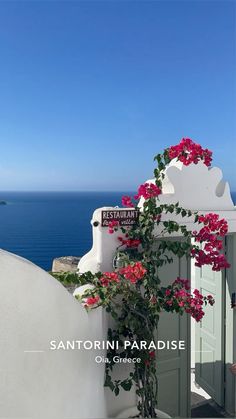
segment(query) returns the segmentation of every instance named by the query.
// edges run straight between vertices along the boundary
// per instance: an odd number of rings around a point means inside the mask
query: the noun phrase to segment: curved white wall
[[[0,293],[1,297],[0,312],[0,334],[1,338],[0,353],[0,418],[9,419],[23,418],[38,419],[70,419],[102,417],[106,417],[103,385],[104,377],[104,365],[94,363],[95,352],[82,350],[56,351],[50,350],[50,340],[98,340],[105,339],[106,329],[104,322],[104,315],[101,309],[88,313],[61,284],[40,268],[29,262],[17,256],[4,251],[0,251]],[[29,350],[33,351],[37,350],[43,352],[24,352]]]

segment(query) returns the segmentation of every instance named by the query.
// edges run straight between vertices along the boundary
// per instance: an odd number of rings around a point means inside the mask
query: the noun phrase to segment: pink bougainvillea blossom
[[[154,359],[156,354],[155,351],[150,351],[149,353],[149,357],[152,359]]]
[[[125,207],[134,207],[134,202],[133,204],[132,200],[130,196],[123,196],[122,199],[122,205]]]
[[[83,304],[85,308],[88,307],[96,306],[100,299],[100,297],[99,296],[95,296],[93,297],[89,297],[84,300],[84,304]]]
[[[128,280],[132,283],[136,283],[139,280],[143,278],[147,271],[144,267],[141,262],[137,262],[132,265],[129,265],[125,267],[120,269],[119,272],[122,275]]]
[[[227,234],[228,230],[228,225],[226,219],[220,219],[218,214],[210,213],[198,216],[198,222],[204,225],[199,231],[193,231],[193,236],[196,242],[203,244],[202,249],[198,249],[194,248],[191,251],[192,257],[194,257],[196,262],[195,263],[196,266],[200,267],[204,265],[211,265],[213,271],[218,271],[225,268],[229,268],[230,265],[227,261],[225,256],[220,252],[223,246],[222,242],[222,238]]]
[[[102,286],[106,287],[113,283],[119,283],[120,281],[118,274],[115,272],[104,272],[102,277],[100,278],[100,282]]]
[[[162,193],[161,189],[159,187],[152,183],[146,183],[139,186],[137,195],[134,196],[135,199],[139,199],[142,197],[146,200],[152,198],[152,197],[156,197]]]
[[[115,230],[119,226],[119,222],[115,220],[111,221],[110,221],[108,225],[108,232],[109,234],[113,234]]]
[[[187,290],[191,289],[190,288],[189,280],[187,279],[183,279],[179,277],[177,277],[177,278],[174,282],[174,284],[181,284],[183,287],[184,288]]]
[[[125,245],[128,248],[134,248],[139,246],[141,242],[141,240],[137,239],[127,239],[122,237],[118,237],[118,239],[121,243],[121,245]]]
[[[192,255],[195,259],[195,266],[200,267],[204,265],[211,265],[213,271],[219,271],[223,269],[231,267],[230,266],[230,265],[227,261],[225,256],[217,251],[212,252],[208,253],[203,250],[200,250],[192,249],[191,253]]]
[[[208,295],[207,298],[208,301],[210,305],[214,305],[215,301],[212,295]]]
[[[198,322],[201,320],[204,315],[203,306],[207,304],[213,305],[215,301],[212,295],[203,296],[198,289],[194,289],[192,295],[189,291],[189,282],[187,279],[177,278],[172,285],[168,287],[163,295],[166,306],[170,311],[176,311],[180,310],[189,314]]]
[[[191,164],[192,163],[197,164],[201,159],[205,165],[209,167],[211,165],[212,157],[212,153],[211,151],[207,149],[203,149],[201,145],[196,143],[192,140],[189,138],[182,138],[182,139],[178,145],[172,146],[169,148],[168,153],[169,157],[171,160],[175,158],[176,158],[180,161],[185,165],[187,166]]]

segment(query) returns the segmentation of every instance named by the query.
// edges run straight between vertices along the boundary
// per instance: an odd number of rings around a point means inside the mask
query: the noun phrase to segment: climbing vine
[[[187,313],[199,323],[204,315],[204,306],[208,304],[213,305],[215,301],[211,295],[203,296],[197,288],[191,293],[188,278],[173,278],[167,287],[162,286],[159,272],[161,267],[166,264],[172,263],[173,256],[193,258],[196,266],[210,265],[213,271],[217,271],[230,267],[222,251],[222,241],[227,232],[227,222],[216,214],[199,214],[180,206],[178,202],[170,204],[161,204],[160,199],[167,165],[174,159],[185,165],[203,163],[209,168],[212,158],[212,152],[187,138],[183,138],[179,144],[165,149],[162,154],[157,154],[154,159],[157,165],[154,171],[154,182],[140,185],[134,197],[126,196],[122,197],[122,205],[140,211],[137,223],[129,227],[121,227],[117,221],[110,222],[108,228],[108,234],[113,234],[115,230],[120,232],[117,241],[116,267],[113,272],[101,272],[94,274],[88,273],[79,275],[79,283],[91,283],[94,287],[86,291],[82,297],[78,297],[87,310],[103,307],[113,319],[114,326],[108,329],[108,341],[119,343],[113,348],[108,350],[107,356],[105,385],[118,396],[121,388],[128,392],[134,385],[137,396],[137,406],[140,417],[148,418],[155,417],[158,404],[158,369],[156,357],[156,351],[151,347],[156,338],[160,313],[164,311],[181,314]],[[112,375],[116,355],[121,359],[140,359],[139,363],[133,363],[134,369],[122,380],[113,380]],[[195,231],[189,231],[184,223],[187,217],[196,225]],[[146,347],[142,346],[141,342],[146,342]],[[142,207],[138,205],[141,199]],[[130,345],[124,345],[128,341]]]

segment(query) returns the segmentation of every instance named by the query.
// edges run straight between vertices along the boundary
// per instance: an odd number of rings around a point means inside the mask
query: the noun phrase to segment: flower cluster
[[[205,313],[204,312],[202,308],[204,302],[203,298],[204,298],[202,294],[199,292],[200,291],[196,289],[193,291],[193,295],[187,297],[186,301],[185,312],[188,313],[198,322],[201,320]]]
[[[150,199],[150,198],[159,196],[162,192],[160,188],[153,183],[147,183],[146,181],[146,183],[139,186],[137,194],[133,197],[136,200],[138,200],[143,197],[145,200]],[[122,198],[122,205],[126,207],[133,207],[135,206],[133,202],[132,203],[132,199],[130,196],[124,195]]]
[[[136,248],[140,245],[141,241],[142,240],[137,239],[125,238],[120,236],[119,238],[118,236],[118,239],[121,243],[121,245],[125,245],[128,248]],[[126,233],[126,237],[128,236]]]
[[[192,256],[194,257],[196,261],[195,265],[199,267],[206,265],[211,265],[213,271],[218,271],[222,269],[230,267],[224,255],[220,252],[223,246],[222,243],[222,238],[227,234],[228,228],[227,223],[225,219],[220,219],[218,214],[211,213],[204,215],[200,215],[198,218],[198,222],[203,224],[203,226],[199,232],[193,231],[193,235],[195,242],[200,243],[204,243],[202,249],[198,249],[194,248],[191,251]]]
[[[91,297],[93,296],[86,298],[85,297],[83,304],[84,307],[86,308],[96,306],[100,299],[100,297],[98,296]]]
[[[201,148],[201,145],[194,142],[189,138],[183,138],[178,145],[172,146],[169,148],[168,153],[169,157],[171,160],[175,158],[176,158],[180,161],[185,165],[187,166],[191,164],[192,163],[197,164],[201,159],[205,165],[209,167],[211,165],[212,157],[212,153],[210,150]]]
[[[120,269],[119,272],[120,274],[124,276],[124,278],[128,280],[132,283],[134,284],[139,280],[143,278],[147,271],[144,267],[141,262],[136,262],[136,263],[129,265]]]
[[[125,195],[125,196],[122,197],[122,205],[125,207],[134,207],[134,205],[132,201],[130,196]]]
[[[103,287],[107,287],[108,286],[112,283],[118,283],[120,282],[118,274],[115,272],[104,272],[102,277],[100,278],[100,282]]]
[[[108,225],[108,232],[109,234],[113,234],[114,232],[115,231],[116,231],[119,225],[119,222],[115,220],[111,221],[110,221]]]
[[[213,306],[214,300],[213,295],[203,296],[198,289],[195,289],[192,295],[189,291],[189,284],[188,280],[177,278],[170,287],[166,289],[164,297],[168,310],[175,311],[183,311],[189,314],[198,322],[200,321],[205,314],[203,310],[203,305],[208,303]]]
[[[142,198],[142,197],[146,200],[152,198],[152,197],[156,197],[162,193],[161,189],[159,187],[152,183],[146,183],[139,186],[137,195],[133,196],[136,200]]]
[[[194,257],[196,261],[194,266],[201,267],[204,265],[211,265],[213,271],[219,271],[223,269],[231,267],[230,266],[230,265],[223,254],[220,254],[216,251],[211,253],[207,253],[202,250],[197,251],[196,249],[192,249],[191,253]]]
[[[174,281],[173,285],[177,285],[179,284],[186,290],[190,290],[190,286],[189,281],[188,279],[183,279],[179,277],[176,277],[178,278]]]
[[[200,215],[198,218],[198,222],[204,224],[206,232],[211,231],[216,231],[218,236],[224,237],[227,234],[228,230],[227,221],[224,219],[219,219],[219,215],[214,213],[209,213],[204,215]]]

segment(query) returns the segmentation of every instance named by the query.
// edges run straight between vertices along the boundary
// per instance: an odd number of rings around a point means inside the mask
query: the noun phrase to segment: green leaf
[[[104,385],[105,387],[109,387],[111,390],[112,391],[114,390],[115,386],[112,381],[111,376],[108,374],[107,373]]]
[[[120,387],[115,387],[115,388],[114,392],[116,396],[118,396],[120,391],[119,388]]]
[[[126,391],[130,391],[130,390],[132,386],[132,381],[130,380],[131,381],[127,381],[121,382],[121,387]]]

